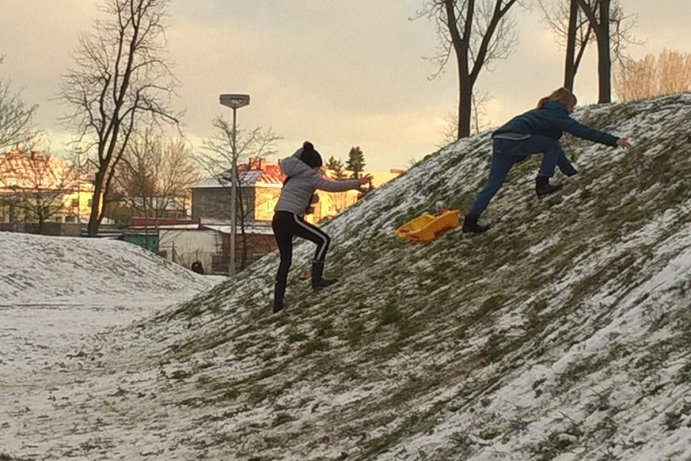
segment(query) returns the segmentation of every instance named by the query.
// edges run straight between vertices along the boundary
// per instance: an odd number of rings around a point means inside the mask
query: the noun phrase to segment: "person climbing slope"
[[[280,260],[274,291],[273,312],[280,312],[284,307],[284,299],[288,273],[292,263],[292,239],[296,236],[312,241],[317,245],[312,266],[311,277],[312,289],[319,290],[331,285],[337,280],[323,279],[324,264],[331,238],[316,226],[305,221],[303,216],[311,206],[314,193],[316,189],[332,192],[340,192],[352,189],[357,189],[362,185],[369,183],[372,178],[370,174],[357,179],[338,181],[331,180],[321,175],[320,170],[323,164],[321,156],[309,141],[305,141],[302,147],[291,156],[279,161],[281,170],[286,177],[275,210],[272,227],[279,250]]]
[[[622,148],[629,148],[630,144],[627,140],[586,126],[570,117],[577,102],[577,97],[563,86],[538,102],[537,108],[515,117],[492,133],[493,145],[489,176],[483,189],[479,192],[464,218],[463,232],[469,234],[481,234],[489,228],[478,223],[479,218],[491,200],[501,187],[513,165],[533,154],[542,153],[543,157],[536,180],[535,190],[538,198],[543,198],[562,189],[562,184],[550,184],[549,180],[557,167],[567,176],[574,176],[577,172],[563,151],[559,142],[564,131],[584,139],[610,146],[618,146]]]

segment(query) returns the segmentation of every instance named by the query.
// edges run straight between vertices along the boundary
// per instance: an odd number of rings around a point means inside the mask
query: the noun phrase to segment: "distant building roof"
[[[34,151],[25,151],[21,149],[13,149],[0,156],[0,187],[8,189],[16,188],[21,189],[39,189],[50,190],[76,188],[78,184],[76,173],[71,170],[61,161],[54,156]]]
[[[272,228],[269,224],[265,225],[245,225],[244,230],[246,234],[264,234],[268,235],[273,233]],[[224,234],[231,234],[232,229],[230,225],[202,225],[201,228],[204,229],[208,229],[223,233]],[[236,228],[236,233],[239,234],[241,230],[239,225]]]
[[[201,219],[175,219],[153,218],[147,218],[135,217],[130,219],[129,228],[154,228],[177,229],[198,229],[201,223]]]
[[[239,183],[241,187],[251,187],[255,186],[268,187],[281,187],[285,177],[281,171],[279,165],[270,165],[265,162],[250,162],[250,165],[238,165],[238,171]],[[192,186],[193,189],[208,188],[231,187],[231,181],[230,170],[226,170],[221,173],[213,177],[204,179]]]
[[[281,188],[286,176],[282,173],[278,164],[267,164],[265,159],[251,159],[247,164],[238,165],[238,171],[239,183],[241,187],[274,187]],[[223,188],[231,186],[230,170],[226,170],[221,173],[213,177],[204,179],[192,186],[192,189],[213,188]],[[393,169],[388,172],[364,172],[373,175],[373,186],[378,187],[402,174],[405,170]],[[326,176],[336,180],[336,175],[334,171],[330,170],[325,170]]]

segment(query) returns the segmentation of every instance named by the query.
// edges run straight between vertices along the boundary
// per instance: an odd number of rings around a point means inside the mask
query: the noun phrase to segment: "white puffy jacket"
[[[332,192],[340,192],[352,189],[356,189],[361,185],[358,179],[338,181],[332,180],[321,175],[300,159],[302,147],[291,156],[279,161],[280,168],[287,178],[284,184],[278,201],[275,207],[275,211],[286,211],[299,215],[303,215],[310,204],[312,197],[316,189]]]

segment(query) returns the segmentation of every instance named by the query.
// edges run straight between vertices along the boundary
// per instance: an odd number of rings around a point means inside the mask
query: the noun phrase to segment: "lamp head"
[[[221,94],[219,97],[219,101],[221,105],[229,107],[235,109],[249,105],[250,101],[250,96],[247,94]]]

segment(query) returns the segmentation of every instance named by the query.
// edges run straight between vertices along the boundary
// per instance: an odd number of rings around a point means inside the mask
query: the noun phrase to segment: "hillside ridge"
[[[339,287],[316,295],[294,277],[290,282],[287,312],[277,317],[267,313],[276,258],[270,255],[242,279],[211,295],[194,300],[159,320],[164,324],[187,324],[190,333],[170,338],[164,366],[184,369],[188,378],[180,389],[205,388],[194,404],[222,410],[229,416],[215,427],[224,436],[209,440],[210,447],[244,446],[231,452],[242,459],[394,459],[482,459],[507,453],[514,459],[650,459],[651,453],[667,453],[668,459],[684,459],[691,451],[691,387],[689,274],[691,255],[688,131],[691,126],[690,94],[634,103],[587,107],[575,115],[589,124],[631,140],[635,146],[628,153],[568,137],[565,145],[581,174],[567,181],[563,195],[543,203],[533,197],[532,186],[538,159],[516,168],[486,214],[494,225],[487,235],[470,239],[455,230],[426,245],[411,245],[393,239],[393,229],[442,200],[451,208],[465,209],[486,176],[489,150],[488,133],[461,140],[426,159],[402,177],[372,194],[325,228],[334,239],[326,270],[340,277]],[[222,359],[232,362],[233,377],[213,367],[197,368],[192,364]],[[296,267],[307,263],[313,247],[304,244],[297,249]]]
[[[126,295],[134,291],[157,292],[162,299],[172,290],[189,292],[190,296],[202,289],[208,289],[213,283],[140,247],[122,241],[65,237],[55,237],[15,233],[0,232],[0,252],[3,256],[3,266],[0,270],[0,291],[3,295],[0,305],[7,303],[16,304],[47,296],[51,301],[58,302],[64,299],[87,298],[102,295]],[[56,273],[65,275],[56,277]]]
[[[574,116],[594,127],[628,138],[635,147],[627,152],[571,138],[564,139],[565,150],[574,158],[579,175],[566,179],[563,194],[543,202],[534,198],[533,181],[539,160],[535,157],[517,166],[483,217],[494,225],[487,233],[470,239],[456,229],[427,244],[412,244],[395,239],[394,229],[442,201],[450,208],[465,210],[486,177],[490,153],[489,132],[463,139],[426,157],[403,175],[371,193],[323,228],[333,237],[325,274],[339,278],[339,284],[315,294],[296,274],[309,262],[314,247],[307,242],[296,245],[284,313],[271,315],[271,294],[278,261],[276,253],[267,255],[237,277],[116,333],[99,351],[108,358],[107,367],[82,362],[79,373],[87,373],[92,384],[71,384],[84,391],[76,410],[62,410],[60,425],[50,429],[92,433],[92,444],[70,452],[83,455],[106,449],[118,460],[149,456],[160,459],[268,460],[627,460],[685,460],[691,458],[691,211],[691,159],[688,135],[691,130],[691,93],[637,102],[583,107]],[[63,373],[77,373],[77,365]]]

